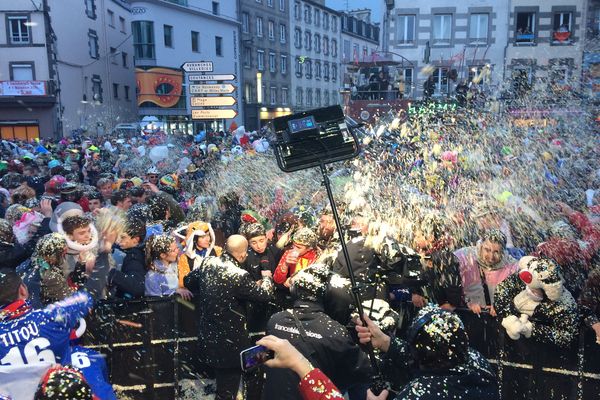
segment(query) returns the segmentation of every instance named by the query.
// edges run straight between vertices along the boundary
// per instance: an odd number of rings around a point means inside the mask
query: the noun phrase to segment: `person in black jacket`
[[[118,239],[117,245],[126,253],[120,270],[112,269],[109,275],[109,285],[116,289],[115,296],[119,298],[131,299],[143,297],[145,290],[145,278],[146,272],[144,246],[143,244],[146,234],[146,229],[145,222],[127,217],[124,230]]]
[[[365,344],[370,342],[374,348],[382,350],[395,365],[413,373],[414,379],[400,389],[394,398],[400,400],[448,400],[452,399],[473,400],[487,399],[492,400],[498,399],[497,380],[489,363],[480,353],[469,347],[469,338],[459,317],[436,306],[426,306],[420,310],[406,334],[406,340],[386,336],[365,314],[366,328],[358,321],[357,329],[360,343]],[[367,400],[387,400],[389,392],[385,389],[380,395],[376,396],[369,391]]]
[[[243,234],[249,242],[248,255],[245,264],[244,269],[248,271],[253,280],[258,281],[262,279],[262,271],[268,271],[273,274],[283,253],[283,251],[268,241],[265,228],[259,223],[253,223],[242,226],[241,230]],[[272,313],[282,310],[278,306],[284,304],[286,293],[290,292],[282,285],[276,285],[275,290],[275,305],[270,305],[262,303],[248,302],[248,329],[251,336],[262,336],[265,334],[266,324]]]
[[[273,287],[272,280],[265,271],[262,281],[255,282],[248,272],[239,267],[246,259],[247,249],[247,240],[241,235],[232,235],[227,241],[223,260],[216,257],[207,257],[199,267],[188,274],[184,280],[185,287],[194,293],[194,300],[198,314],[200,360],[215,369],[217,391],[215,400],[231,400],[235,399],[241,377],[240,352],[254,345],[249,338],[245,305],[246,301],[266,302],[272,299]],[[260,388],[248,387],[247,399],[252,400],[257,398],[255,393],[260,392]],[[244,381],[248,383],[245,376]]]
[[[322,264],[313,264],[293,276],[290,290],[295,300],[293,309],[280,312],[272,316],[267,325],[267,334],[289,340],[314,367],[322,370],[343,393],[356,384],[363,387],[362,399],[366,397],[366,388],[371,380],[371,369],[367,355],[353,341],[345,327],[328,316],[324,310],[323,299],[327,291],[330,271],[328,267]],[[297,389],[299,379],[291,370],[275,369],[267,369],[263,399],[292,400],[301,400],[300,394]]]

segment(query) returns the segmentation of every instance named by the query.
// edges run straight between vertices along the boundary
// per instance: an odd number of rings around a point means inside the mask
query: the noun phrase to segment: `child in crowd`
[[[222,250],[219,246],[215,246],[215,238],[212,226],[208,223],[200,221],[196,221],[173,232],[177,237],[184,240],[184,254],[180,257],[178,262],[179,280],[179,286],[184,288],[183,281],[184,277],[192,270],[199,268],[204,258],[210,256],[221,256]],[[185,229],[185,236],[181,235]]]
[[[143,244],[146,234],[146,227],[144,222],[139,220],[133,219],[128,217],[125,223],[124,230],[120,235],[117,241],[118,246],[125,252],[125,256],[121,268],[111,270],[109,276],[109,285],[116,289],[115,297],[128,299],[144,297],[145,287],[145,279],[146,273],[144,247]]]
[[[192,299],[192,294],[189,290],[179,287],[179,279],[177,262],[179,251],[174,238],[164,234],[150,236],[146,242],[145,249],[145,256],[147,272],[145,278],[145,296],[170,296],[177,293],[186,300]]]
[[[94,225],[90,219],[84,216],[76,215],[65,218],[59,226],[59,233],[64,233],[68,248],[65,268],[62,272],[71,276],[74,284],[82,284],[85,278],[85,274],[89,274],[92,270],[95,263],[98,240],[98,234]]]

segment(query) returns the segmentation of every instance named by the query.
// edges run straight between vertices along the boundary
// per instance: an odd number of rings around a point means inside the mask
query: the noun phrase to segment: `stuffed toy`
[[[563,285],[564,281],[559,266],[550,259],[529,256],[521,258],[519,262],[519,272],[510,276],[498,285],[494,300],[494,305],[499,318],[509,337],[514,340],[518,340],[522,336],[561,347],[566,347],[577,337],[579,317],[577,305],[571,294]]]

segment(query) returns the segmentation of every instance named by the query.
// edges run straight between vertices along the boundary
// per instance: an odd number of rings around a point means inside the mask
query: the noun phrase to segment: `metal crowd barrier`
[[[110,379],[116,389],[131,399],[177,399],[180,380],[188,378],[209,377],[210,371],[199,362],[197,354],[197,315],[191,303],[172,298],[149,298],[127,302],[115,301],[100,302],[89,321],[83,344],[99,351],[105,355],[110,374]],[[600,345],[595,343],[595,335],[590,329],[581,328],[579,340],[568,349],[561,350],[526,339],[514,341],[505,335],[502,327],[492,318],[484,314],[478,317],[468,311],[458,311],[468,333],[472,345],[496,366],[499,379],[502,400],[523,399],[541,399],[588,400],[597,399],[600,392]]]

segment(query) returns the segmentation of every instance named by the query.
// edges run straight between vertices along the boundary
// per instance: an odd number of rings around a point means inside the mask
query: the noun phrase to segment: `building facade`
[[[234,121],[236,125],[243,125],[243,105],[241,95],[240,47],[238,9],[236,2],[223,0],[210,2],[199,0],[135,0],[130,2],[132,14],[132,31],[138,95],[137,100],[141,120],[155,121],[165,132],[192,134],[202,129],[227,130]],[[235,97],[235,104],[226,108],[235,110],[237,114],[234,118],[222,118],[199,120],[191,120],[190,93],[186,75],[182,69],[184,62],[212,61],[214,74],[233,74],[235,79],[216,83],[232,84],[236,90],[226,95]],[[191,82],[195,84],[211,82]]]
[[[507,92],[516,97],[534,91],[542,95],[561,96],[564,90],[570,91],[580,81],[586,23],[584,16],[587,5],[585,0],[554,0],[550,1],[512,0],[508,23],[508,41],[506,51],[505,79],[510,85]]]
[[[243,82],[243,96],[245,111],[245,118],[244,123],[247,130],[255,130],[260,128],[267,120],[290,113],[291,70],[290,43],[290,11],[289,0],[240,0],[241,39]]]
[[[58,137],[60,130],[57,117],[57,84],[52,62],[51,46],[46,46],[49,29],[47,4],[25,0],[15,0],[0,3],[0,133],[2,139],[30,140],[41,137]]]
[[[586,26],[585,24],[586,39],[584,49],[582,72],[584,92],[596,107],[600,104],[600,0],[589,0],[586,11]]]
[[[291,96],[293,96],[293,108],[295,112],[340,103],[340,92],[342,77],[340,58],[341,34],[341,13],[325,6],[325,0],[290,0],[291,58],[293,68],[291,82]]]
[[[504,70],[504,54],[508,32],[507,28],[509,0],[467,0],[459,3],[448,0],[433,0],[426,3],[403,0],[395,1],[395,7],[386,13],[387,48],[399,61],[404,59],[406,64],[401,73],[405,89],[405,97],[420,98],[423,94],[423,84],[431,74],[435,83],[434,97],[444,97],[452,95],[458,82],[462,81],[473,82],[485,90],[491,91],[502,82]]]
[[[56,36],[56,60],[60,90],[61,111],[59,116],[62,121],[64,135],[68,135],[75,132],[97,135],[108,133],[119,123],[137,122],[136,91],[133,56],[133,41],[131,35],[130,8],[125,0],[89,0],[66,3],[60,0],[50,0],[50,14],[53,30]]]

